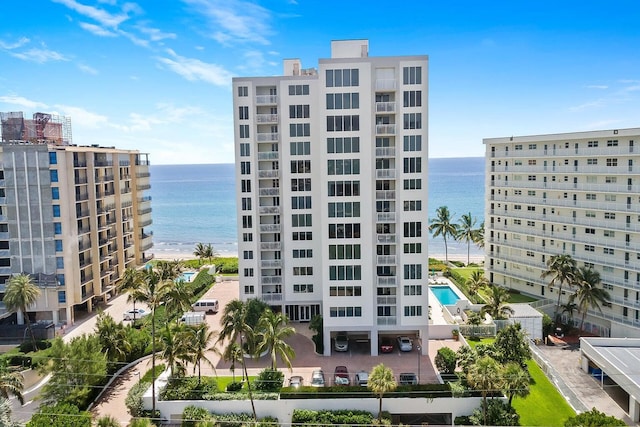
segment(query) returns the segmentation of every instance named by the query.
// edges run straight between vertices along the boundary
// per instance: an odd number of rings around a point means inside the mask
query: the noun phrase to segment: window
[[[359,153],[359,137],[345,137],[343,138],[327,138],[327,153]]]
[[[535,257],[535,253],[532,251],[526,251],[526,256],[531,257]]]
[[[243,228],[252,228],[252,216],[250,215],[244,215],[246,216],[242,216],[242,220]]]
[[[612,212],[605,212],[604,214],[604,218],[607,219],[615,220],[616,214]]]
[[[411,200],[409,201],[404,201],[404,211],[421,211],[421,200]]]
[[[329,217],[360,217],[360,202],[330,202],[328,205],[328,209]]]
[[[609,166],[617,166],[618,164],[618,159],[616,158],[607,158],[606,161],[606,165]]]
[[[243,241],[245,242],[249,242],[253,241],[253,234],[251,233],[243,233]]]
[[[348,238],[360,238],[360,233],[361,225],[359,224],[345,223],[347,224],[329,224],[328,226],[330,239]]]
[[[518,151],[523,149],[523,146],[520,144],[516,144],[514,148]]]
[[[606,176],[605,178],[605,182],[608,183],[616,183],[617,181],[617,177],[613,176]]]
[[[297,179],[291,179],[291,191],[311,191],[311,179],[309,178],[301,178]]]
[[[348,197],[353,196],[360,196],[360,181],[328,181],[328,196],[333,196],[340,197],[344,196]]]
[[[289,116],[291,119],[302,118],[309,118],[310,115],[309,110],[309,105],[307,104],[303,104],[301,105],[290,105],[289,108]]]
[[[421,141],[421,135],[410,135],[408,136],[404,136],[404,151],[421,151],[422,146]]]
[[[62,240],[55,240],[55,250],[58,252],[62,252],[63,250],[63,245]]]
[[[253,251],[248,250],[244,250],[246,251],[243,251],[243,259],[247,260],[252,259],[253,259]]]
[[[536,209],[536,207],[534,206],[528,205],[527,208],[528,211],[535,211]]]
[[[247,294],[254,294],[255,292],[255,290],[254,285],[245,285],[244,288],[244,293]]]
[[[415,67],[403,67],[403,84],[407,85],[412,84],[422,84],[422,67],[417,66]]]
[[[616,195],[614,194],[605,194],[605,201],[610,202],[615,202],[616,200]]]
[[[535,227],[535,221],[527,221],[527,226],[531,227]]]
[[[403,183],[404,185],[404,189],[407,190],[421,189],[421,179],[405,179]]]
[[[590,234],[595,235],[595,229],[593,228],[585,228],[585,234]]]
[[[64,269],[64,257],[56,257],[56,268],[59,269]]]
[[[335,281],[336,280],[361,280],[361,265],[341,265],[339,266],[329,266],[329,280]]]
[[[360,163],[359,159],[338,159],[336,160],[327,160],[327,170],[328,175],[343,175],[360,174]]]
[[[304,142],[291,142],[290,145],[291,156],[298,155],[310,155],[310,142],[306,141]]]
[[[249,129],[249,125],[239,125],[239,137],[242,138],[249,138],[250,136]]]
[[[250,167],[251,163],[249,162],[241,162],[241,174],[246,175],[250,174],[251,173],[251,169]]]
[[[421,173],[421,162],[422,158],[418,157],[412,157],[410,158],[404,158],[404,173]]]
[[[422,107],[421,98],[421,91],[417,90],[418,91],[403,91],[403,107]]]
[[[588,175],[586,178],[586,182],[589,183],[597,183],[597,176]]]
[[[420,285],[405,285],[404,288],[404,296],[422,295],[422,286]]]
[[[358,306],[353,307],[330,307],[330,317],[362,317],[362,308]]]
[[[57,222],[54,222],[54,233],[57,234],[62,234],[62,228],[61,223]]]
[[[327,116],[327,132],[340,131],[359,131],[359,115],[346,115],[344,116]]]
[[[50,170],[50,181],[53,182],[58,182],[58,171],[56,170]]]
[[[608,140],[607,143],[607,147],[611,147],[618,146],[618,140]]]
[[[404,253],[407,254],[413,254],[417,253],[418,254],[422,253],[421,248],[422,247],[421,243],[405,243],[404,246]]]
[[[49,163],[50,165],[54,165],[57,164],[57,153],[55,152],[49,152]]]
[[[66,291],[58,291],[58,302],[62,304],[66,303]]]
[[[596,200],[596,194],[594,193],[586,193],[586,200]]]
[[[341,245],[329,245],[329,259],[333,260],[336,259],[361,259],[361,244],[343,244]]]
[[[326,87],[355,87],[359,86],[359,69],[338,69],[334,70],[328,69],[326,72]]]
[[[290,129],[290,137],[306,137],[310,136],[310,124],[308,123],[299,123],[297,124],[291,124],[289,125]]]
[[[585,245],[584,248],[585,251],[588,252],[593,252],[595,251],[595,247],[592,245]]]
[[[596,158],[588,158],[587,161],[587,165],[597,165],[598,163],[598,159]]]
[[[294,284],[293,288],[293,292],[296,293],[313,293],[313,284]]]
[[[537,144],[529,144],[528,148],[529,150],[533,150],[537,149]]]
[[[420,264],[405,264],[404,267],[404,278],[405,280],[414,279],[422,279],[422,265]]]
[[[250,144],[246,143],[241,143],[240,146],[240,156],[241,156],[245,157],[250,156]]]
[[[615,231],[611,230],[603,230],[603,233],[604,237],[615,237]]]
[[[293,214],[292,217],[292,227],[303,227],[308,226],[308,227],[312,226],[312,215],[310,214]]]
[[[538,178],[534,175],[529,175],[528,177],[528,181],[536,181],[537,179]]]
[[[361,286],[330,286],[330,296],[361,296]]]
[[[312,258],[313,254],[313,250],[311,249],[294,249],[292,254],[294,259],[295,258]]]
[[[593,147],[598,147],[598,141],[588,141],[588,147],[592,148]]]
[[[249,107],[247,106],[239,106],[239,119],[244,120],[248,120],[249,118]]]
[[[527,193],[528,196],[536,196],[536,191],[534,190],[528,190]]]
[[[535,166],[537,162],[538,161],[534,159],[530,159],[529,161],[528,159],[528,165],[531,166]]]
[[[241,190],[244,194],[245,193],[251,192],[251,180],[241,180]]]
[[[301,173],[311,173],[311,161],[309,160],[295,160],[290,162],[291,168],[291,172],[292,174]]]
[[[59,188],[57,187],[52,187],[52,199],[54,200],[58,200],[60,199]]]
[[[308,276],[313,275],[313,267],[307,266],[309,267],[293,267],[293,275],[296,276]]]
[[[246,86],[238,86],[238,96],[241,97],[247,97],[248,95],[248,87]]]
[[[254,275],[254,269],[252,268],[245,268],[244,271],[244,277],[253,277]]]
[[[309,85],[289,85],[288,88],[289,95],[294,96],[305,95],[309,95]]]
[[[422,306],[405,306],[404,309],[404,315],[407,316],[421,316],[422,314]]]
[[[422,115],[421,113],[405,113],[403,116],[404,120],[403,121],[403,129],[421,129],[422,127],[421,119]]]
[[[251,198],[249,198],[243,197],[241,200],[242,210],[251,210],[252,206],[251,202]]]
[[[603,248],[603,253],[609,255],[614,255],[614,249],[612,248],[605,248],[607,247]]]
[[[421,222],[405,222],[404,225],[404,237],[421,237]]]
[[[326,94],[326,108],[330,110],[337,109],[359,109],[359,93],[338,93],[336,94]]]
[[[60,209],[60,205],[54,205],[52,206],[53,210],[53,216],[56,217],[60,217],[61,215]]]
[[[291,199],[292,205],[292,209],[312,209],[311,196],[292,196]]]
[[[309,232],[293,232],[292,235],[292,240],[297,241],[308,241],[312,240],[312,232],[308,231]]]
[[[595,212],[593,211],[586,211],[585,213],[585,217],[590,218],[595,218],[596,216]]]

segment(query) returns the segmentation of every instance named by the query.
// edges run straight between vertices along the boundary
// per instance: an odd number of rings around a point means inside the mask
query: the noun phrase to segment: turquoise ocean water
[[[210,164],[206,165],[151,165],[151,190],[153,214],[154,247],[152,251],[156,256],[180,254],[191,255],[197,242],[211,243],[220,254],[237,255],[237,232],[235,202],[235,166],[231,164]],[[484,212],[484,158],[479,158],[429,159],[429,201],[428,214],[431,218],[439,206],[447,205],[457,221],[462,214],[469,212],[481,222]],[[440,238],[429,240],[429,254],[444,254],[444,244]],[[466,244],[449,243],[449,254],[466,255]],[[481,251],[472,245],[471,255],[480,255]]]

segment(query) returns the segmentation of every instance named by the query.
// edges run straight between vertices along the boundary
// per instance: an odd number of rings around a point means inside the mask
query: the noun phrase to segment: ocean
[[[237,255],[237,232],[235,198],[235,164],[199,164],[195,165],[154,165],[150,166],[153,218],[154,246],[151,251],[158,257],[179,255],[186,256],[192,255],[195,245],[200,242],[212,245],[222,255]],[[429,159],[429,197],[428,216],[433,217],[438,206],[448,206],[456,223],[462,214],[471,213],[478,223],[482,222],[484,213],[484,158]],[[449,255],[466,256],[467,247],[465,243],[448,242]],[[429,254],[444,254],[444,244],[440,237],[429,241]],[[471,255],[479,256],[483,253],[472,244]]]

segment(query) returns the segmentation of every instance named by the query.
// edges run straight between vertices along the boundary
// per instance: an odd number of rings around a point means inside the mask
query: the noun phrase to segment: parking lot
[[[313,332],[309,330],[307,323],[292,323],[298,332],[287,341],[293,348],[296,355],[292,362],[293,367],[291,373],[282,361],[278,361],[278,368],[284,372],[286,378],[297,375],[302,376],[305,384],[310,384],[312,371],[319,369],[323,370],[328,384],[332,383],[335,366],[346,366],[353,384],[355,378],[355,374],[360,371],[370,372],[375,365],[382,363],[393,370],[397,379],[401,373],[414,373],[420,377],[420,383],[438,383],[432,360],[436,353],[438,348],[446,345],[456,349],[460,343],[449,340],[429,342],[429,355],[420,355],[415,348],[409,352],[400,352],[396,345],[392,353],[371,356],[368,342],[349,341],[349,349],[345,352],[335,352],[329,357],[316,354],[314,345],[311,339]],[[227,302],[239,297],[239,285],[236,280],[218,283],[202,297],[219,299],[220,310],[217,314],[207,315],[207,322],[213,330],[219,330],[221,316]],[[250,375],[254,375],[264,368],[270,366],[270,359],[268,355],[257,360],[253,359],[245,361]],[[214,364],[218,375],[231,375],[229,369],[231,364],[220,359],[214,352],[210,352],[209,357]],[[202,375],[213,375],[213,370],[202,365]],[[236,374],[241,375],[240,369],[236,366]]]

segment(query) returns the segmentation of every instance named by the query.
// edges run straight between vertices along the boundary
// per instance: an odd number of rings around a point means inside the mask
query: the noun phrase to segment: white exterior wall
[[[612,297],[601,312],[590,309],[585,319],[585,329],[599,335],[621,337],[640,337],[640,197],[640,128],[559,134],[485,139],[486,149],[486,273],[492,282],[540,297],[558,299],[557,289],[550,290],[547,282],[540,278],[550,256],[569,253],[582,266],[591,267],[600,273],[603,285]],[[564,286],[562,299],[565,303],[572,292]],[[574,319],[579,324],[581,315],[577,314]]]

